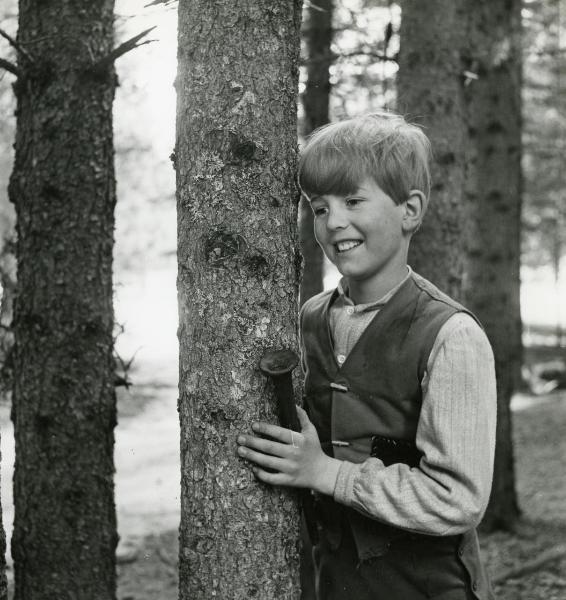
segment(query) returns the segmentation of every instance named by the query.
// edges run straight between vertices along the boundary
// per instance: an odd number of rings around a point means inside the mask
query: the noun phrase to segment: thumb
[[[303,431],[308,428],[313,426],[305,410],[301,407],[297,405],[296,404],[297,417],[298,415],[299,422],[301,426],[301,431]]]

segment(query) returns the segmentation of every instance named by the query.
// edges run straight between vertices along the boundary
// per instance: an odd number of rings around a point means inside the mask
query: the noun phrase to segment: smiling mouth
[[[338,253],[343,253],[352,250],[363,243],[359,240],[347,240],[349,241],[344,241],[334,244],[335,248]]]

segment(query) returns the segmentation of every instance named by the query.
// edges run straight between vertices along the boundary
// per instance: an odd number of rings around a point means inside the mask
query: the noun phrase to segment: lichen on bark
[[[297,347],[297,319],[296,220],[298,195],[295,188],[297,68],[301,3],[291,0],[274,3],[265,0],[242,4],[181,0],[179,4],[179,54],[176,158],[178,221],[178,280],[180,364],[179,400],[182,473],[180,547],[180,599],[237,598],[298,599],[298,500],[292,491],[268,488],[255,480],[248,465],[236,456],[236,437],[258,419],[275,422],[276,412],[270,386],[257,367],[264,350],[275,347]]]

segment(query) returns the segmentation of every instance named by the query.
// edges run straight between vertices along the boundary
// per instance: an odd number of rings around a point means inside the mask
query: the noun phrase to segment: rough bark
[[[237,432],[249,431],[253,419],[276,421],[272,389],[258,369],[258,361],[267,347],[297,347],[297,303],[300,262],[296,240],[297,192],[295,188],[297,71],[301,1],[292,0],[234,3],[229,1],[179,0],[178,91],[176,156],[178,221],[178,295],[179,303],[181,460],[180,599],[238,598],[291,599],[299,596],[298,513],[296,494],[284,489],[274,489],[256,482],[249,467],[235,455]]]
[[[315,3],[309,4],[306,10],[305,28],[303,34],[306,48],[307,76],[302,102],[304,110],[303,137],[307,136],[314,130],[329,122],[330,68],[332,62],[331,53],[331,46],[333,35],[332,25],[334,6],[334,0],[319,0]],[[304,263],[300,289],[300,304],[323,290],[323,281],[324,255],[314,236],[313,214],[308,202],[302,197],[300,205],[299,232],[301,249]]]
[[[479,0],[473,4],[473,18],[468,36],[470,41],[469,68],[479,76],[466,89],[469,117],[469,170],[467,178],[467,191],[472,212],[468,230],[468,273],[465,292],[466,302],[483,323],[494,350],[498,384],[498,423],[494,481],[490,503],[483,524],[485,528],[511,527],[519,514],[515,490],[510,400],[519,379],[522,354],[520,307],[520,241],[522,184],[521,169],[521,0]]]
[[[414,269],[454,297],[461,298],[465,264],[465,239],[463,234],[466,203],[464,187],[466,168],[466,106],[464,100],[464,85],[462,56],[466,33],[464,4],[463,0],[431,0],[427,2],[416,0],[403,0],[402,5],[401,41],[398,77],[398,110],[411,120],[424,126],[434,148],[434,159],[432,163],[432,189],[430,205],[421,229],[411,242],[410,263]]]
[[[115,396],[113,384],[113,357],[112,260],[115,190],[113,163],[112,113],[115,79],[112,65],[97,69],[91,67],[113,48],[113,0],[52,0],[48,3],[20,0],[18,42],[26,52],[19,55],[20,76],[16,84],[17,124],[14,167],[8,192],[17,212],[17,246],[18,278],[13,327],[15,336],[13,402],[16,454],[14,481],[15,518],[12,551],[15,563],[15,600],[62,599],[101,600],[115,598],[115,549],[117,540],[113,487],[113,429],[115,425]]]

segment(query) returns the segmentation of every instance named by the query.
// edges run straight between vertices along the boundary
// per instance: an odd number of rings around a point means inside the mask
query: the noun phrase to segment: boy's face
[[[311,198],[311,205],[314,215],[314,228],[315,236],[327,257],[350,282],[364,286],[369,290],[380,290],[380,280],[386,282],[405,269],[409,239],[403,230],[404,204],[398,205],[369,177],[360,186],[356,193],[347,196],[327,195]]]

